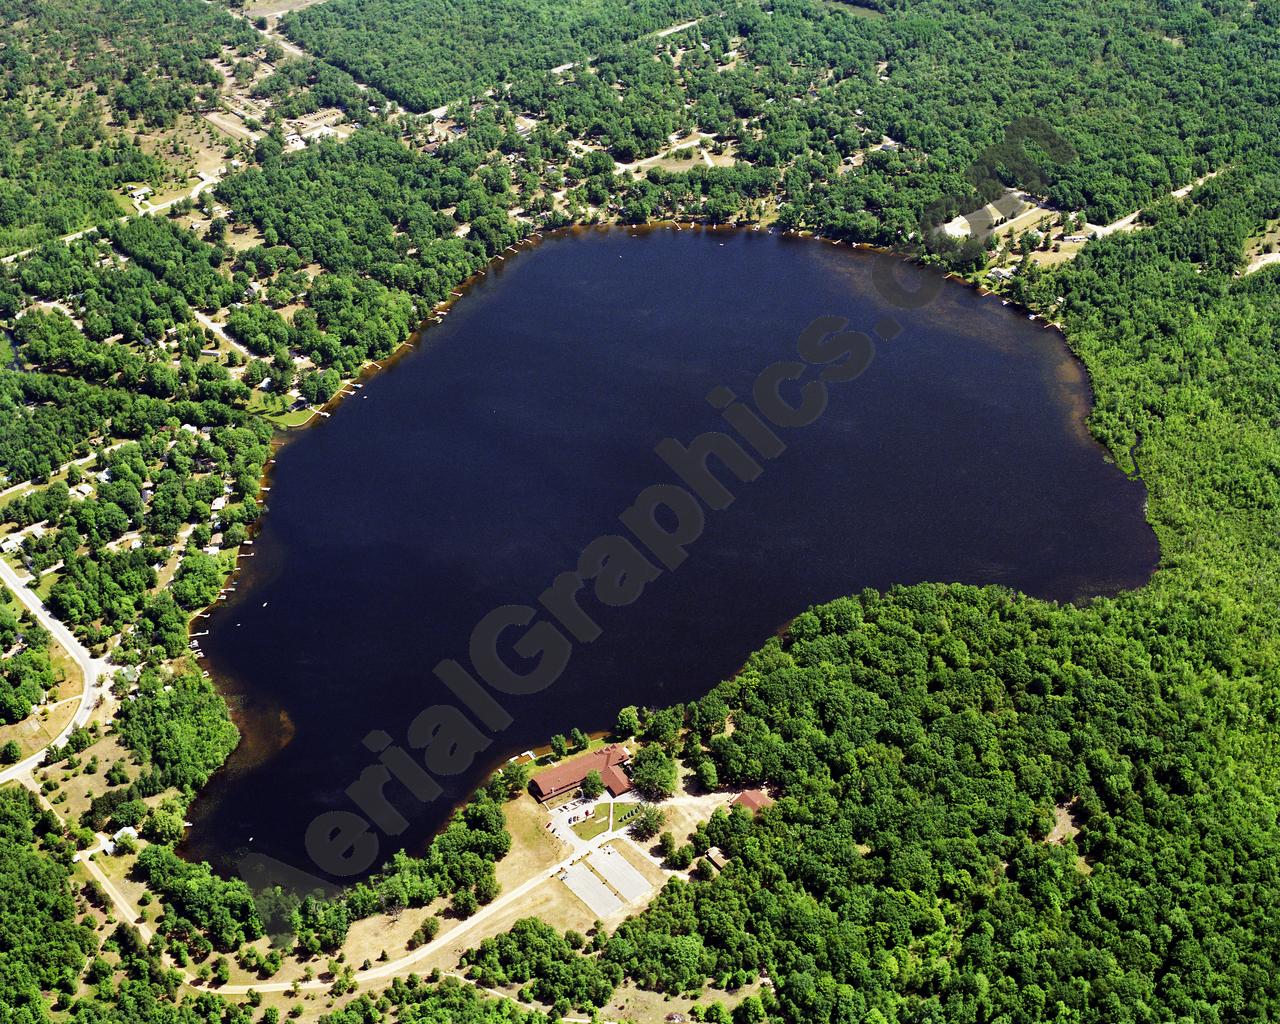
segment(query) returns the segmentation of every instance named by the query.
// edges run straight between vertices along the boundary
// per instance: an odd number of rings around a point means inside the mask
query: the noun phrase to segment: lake
[[[241,746],[196,801],[184,853],[227,867],[247,849],[316,873],[303,839],[323,811],[355,809],[345,791],[376,758],[361,740],[378,730],[403,747],[407,726],[426,706],[459,702],[432,672],[443,658],[467,664],[475,625],[502,605],[532,606],[600,535],[625,533],[618,516],[652,485],[681,483],[654,447],[668,437],[687,445],[709,430],[735,435],[707,395],[726,386],[750,406],[755,382],[772,363],[797,360],[797,338],[817,316],[838,317],[867,332],[893,318],[901,332],[875,341],[875,357],[861,377],[827,385],[828,406],[811,425],[775,430],[784,450],[747,483],[712,458],[710,465],[735,499],[724,510],[706,509],[704,527],[677,569],[664,567],[626,607],[606,607],[587,592],[581,604],[601,633],[592,643],[576,642],[559,680],[534,695],[490,694],[512,720],[466,771],[439,779],[444,792],[424,805],[393,781],[385,795],[409,826],[393,838],[379,833],[377,860],[422,846],[498,763],[561,732],[606,728],[624,704],[661,706],[698,697],[737,669],[749,653],[809,605],[867,588],[930,580],[1000,585],[1065,602],[1145,583],[1159,555],[1144,515],[1145,487],[1118,470],[1083,426],[1092,398],[1087,376],[1056,331],[964,286],[946,281],[934,301],[914,311],[894,308],[872,282],[872,269],[893,257],[766,233],[656,230],[570,231],[496,265],[418,345],[280,451],[268,496],[270,509],[231,600],[208,620],[207,662],[245,733]],[[932,273],[893,261],[892,270],[911,288]],[[673,530],[677,520],[664,511],[650,521]],[[780,393],[796,403],[799,384],[785,384]]]

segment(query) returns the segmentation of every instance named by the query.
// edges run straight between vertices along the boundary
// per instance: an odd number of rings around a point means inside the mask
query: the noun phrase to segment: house
[[[730,806],[740,806],[753,814],[757,813],[764,808],[771,806],[776,802],[764,791],[756,789],[742,791],[732,802]]]
[[[988,276],[996,280],[1011,280],[1015,275],[1012,270],[1005,268],[998,267],[990,270]]]
[[[592,771],[599,772],[607,790],[615,797],[631,789],[631,781],[625,774],[623,767],[631,758],[630,752],[622,745],[612,744],[599,750],[553,766],[531,778],[530,787],[532,794],[540,801],[577,789]]]
[[[127,838],[130,840],[136,841],[138,837],[138,833],[136,829],[131,826],[127,826],[120,829],[109,839],[103,842],[103,851],[106,855],[111,856],[115,854],[117,844],[121,838]]]

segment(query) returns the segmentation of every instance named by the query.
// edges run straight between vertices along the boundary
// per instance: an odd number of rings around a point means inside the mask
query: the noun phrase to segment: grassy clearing
[[[76,710],[75,702],[69,700],[51,707],[47,705],[35,708],[25,720],[8,725],[0,726],[0,746],[12,740],[18,743],[23,759],[48,746],[69,723]],[[61,690],[68,696],[77,696],[68,692],[64,686]]]
[[[585,748],[572,750],[566,757],[557,759],[547,746],[534,748],[535,763],[530,767],[534,770],[554,764],[571,761],[585,754],[596,751],[608,745],[611,741],[607,734],[601,734],[590,737]]]
[[[280,413],[272,413],[266,414],[266,418],[276,426],[286,429],[293,429],[304,426],[317,414],[312,409],[301,409],[299,410],[292,410]]]
[[[52,779],[60,783],[56,795],[64,795],[58,805],[58,813],[67,821],[77,821],[88,808],[93,798],[120,787],[108,785],[105,775],[113,764],[121,763],[132,781],[140,774],[140,769],[133,762],[133,754],[122,746],[115,735],[106,735],[79,754],[80,767],[67,771],[65,765],[51,766],[40,771],[39,779]],[[88,769],[95,757],[98,762],[91,773]]]
[[[568,846],[554,836],[546,826],[549,819],[545,810],[526,792],[505,805],[506,824],[513,841],[511,850],[496,866],[497,878],[504,891],[514,888],[537,873],[549,869],[569,854]]]
[[[572,826],[572,830],[583,840],[590,840],[608,830],[611,816],[611,804],[606,801],[596,804],[591,817]]]
[[[844,11],[855,17],[877,20],[887,17],[884,12],[873,8],[862,6],[850,0],[820,0],[823,6],[833,9]]]
[[[55,571],[45,574],[40,577],[36,586],[32,588],[34,593],[38,596],[42,602],[47,602],[49,598],[52,588],[60,577],[60,573]]]

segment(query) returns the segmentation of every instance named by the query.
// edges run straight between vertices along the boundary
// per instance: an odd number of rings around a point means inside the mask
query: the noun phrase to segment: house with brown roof
[[[623,769],[631,758],[630,751],[618,744],[612,744],[599,750],[553,766],[533,776],[530,782],[530,791],[540,802],[578,788],[592,771],[599,772],[606,789],[615,797],[631,789],[631,781]]]
[[[730,806],[741,806],[753,814],[757,813],[765,807],[771,806],[776,802],[764,790],[756,789],[742,791],[732,802]]]
[[[625,772],[622,766],[615,764],[607,767],[601,771],[601,777],[607,791],[615,798],[631,790],[633,786],[631,779]]]

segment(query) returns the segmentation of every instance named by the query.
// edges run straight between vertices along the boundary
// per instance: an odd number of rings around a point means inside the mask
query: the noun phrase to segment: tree
[[[440,919],[434,915],[426,917],[415,931],[409,942],[409,948],[414,949],[433,940],[440,927]]]
[[[581,788],[581,792],[583,797],[588,800],[594,800],[600,797],[604,791],[604,786],[600,772],[592,769],[587,775],[583,781]]]
[[[482,875],[476,882],[474,888],[475,896],[479,904],[488,904],[500,893],[500,886],[493,871],[489,871]]]
[[[569,749],[568,742],[563,734],[557,734],[552,737],[550,743],[551,751],[555,757],[559,759],[567,756]]]
[[[664,831],[659,838],[659,848],[661,855],[665,860],[670,861],[674,856],[678,848],[674,834],[669,831]]]
[[[458,891],[454,896],[452,902],[452,909],[459,918],[467,918],[474,914],[478,908],[478,899],[471,889],[465,888]]]
[[[646,803],[639,811],[632,820],[630,827],[632,833],[638,840],[646,841],[657,835],[662,829],[665,824],[665,814],[660,808]]]
[[[524,763],[510,762],[499,771],[498,776],[502,789],[508,798],[516,797],[527,788],[530,775],[528,765]]]
[[[0,749],[0,763],[5,764],[13,764],[18,762],[21,758],[21,749],[18,743],[13,740],[8,740]]]
[[[176,809],[160,807],[153,810],[144,821],[142,829],[143,836],[154,843],[171,844],[181,841],[184,831],[184,816]]]
[[[640,720],[638,708],[634,706],[626,706],[619,711],[614,731],[615,736],[620,739],[625,739],[635,735],[640,729]]]
[[[713,791],[719,787],[719,777],[714,761],[708,758],[699,763],[696,774],[700,786],[706,791]]]
[[[636,755],[631,764],[631,777],[636,789],[649,800],[660,800],[669,797],[675,792],[678,778],[676,764],[661,746],[651,745],[642,748]]]
[[[589,744],[589,736],[580,728],[576,727],[571,731],[570,740],[574,748],[578,750],[584,750]]]

